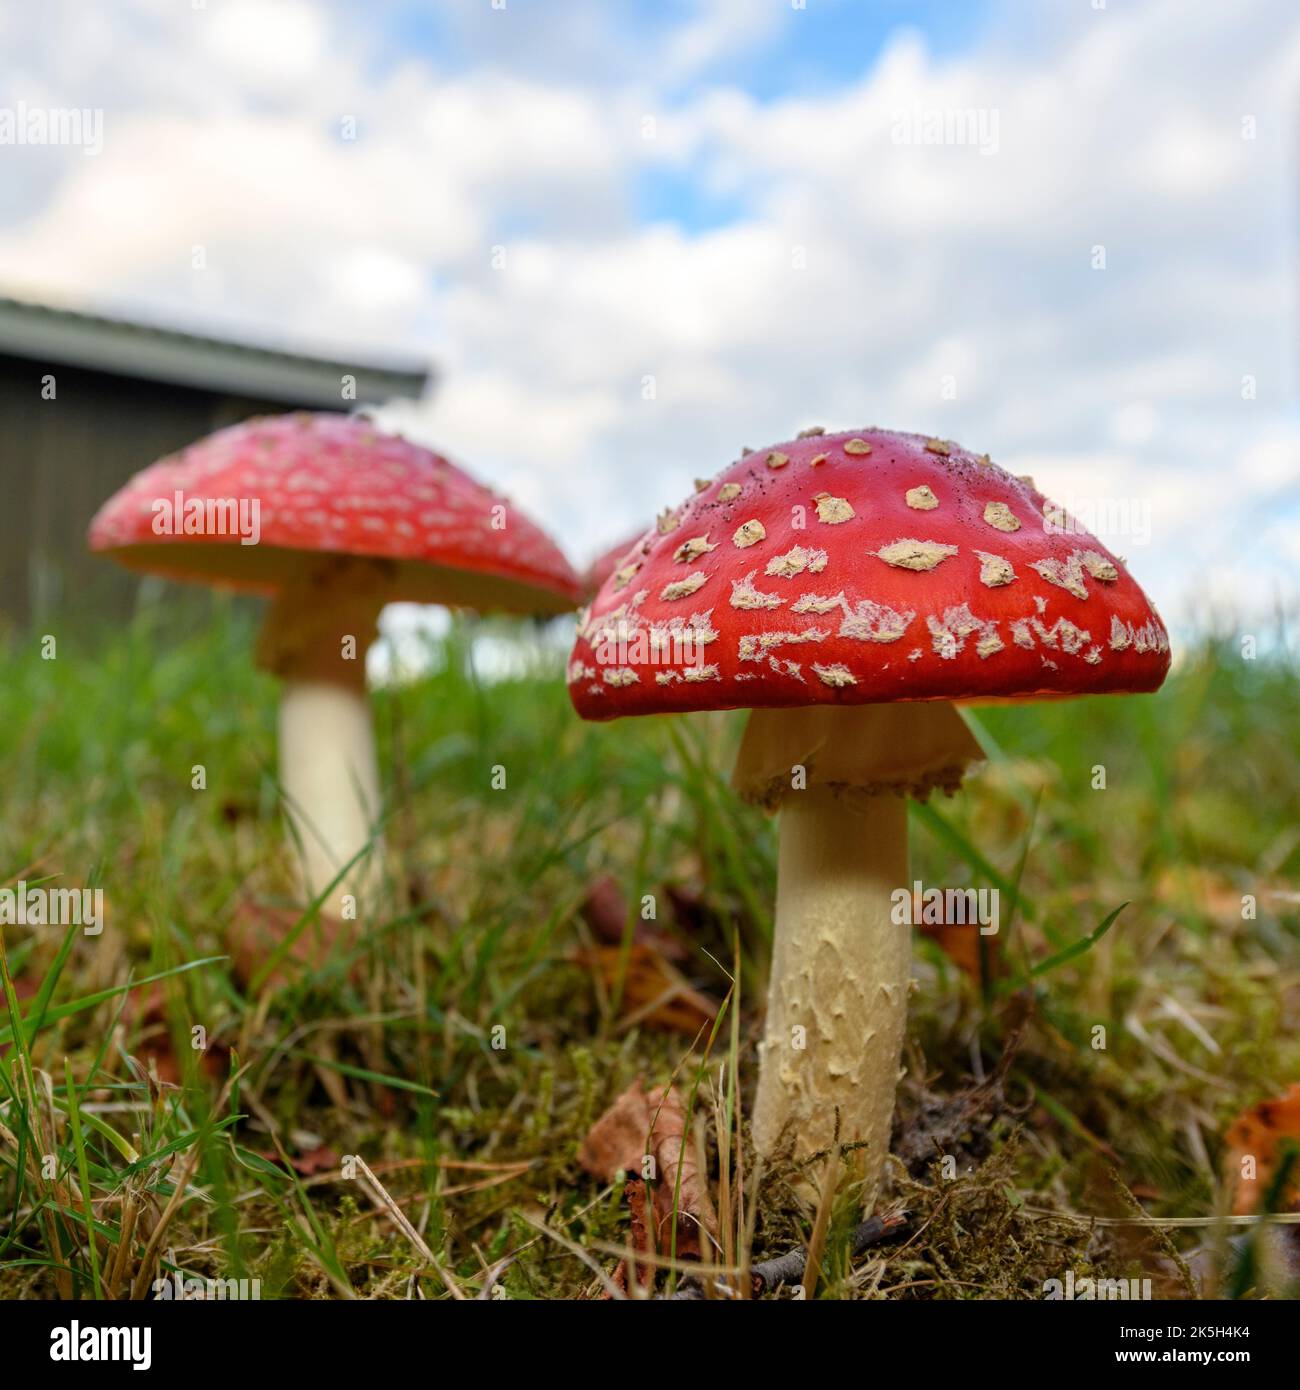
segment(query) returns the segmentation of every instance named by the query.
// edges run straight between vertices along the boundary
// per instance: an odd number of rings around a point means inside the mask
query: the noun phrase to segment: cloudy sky
[[[6,148],[0,190],[0,290],[310,350],[429,357],[442,377],[432,401],[387,416],[514,494],[580,562],[689,492],[692,479],[813,422],[842,429],[871,423],[957,438],[1078,508],[1110,510],[1109,539],[1173,621],[1200,621],[1213,603],[1255,613],[1300,600],[1300,435],[1296,250],[1300,216],[1300,8],[1286,0],[627,0],[378,0],[363,7],[308,0],[45,0],[0,10],[1,105],[102,110],[102,148]]]

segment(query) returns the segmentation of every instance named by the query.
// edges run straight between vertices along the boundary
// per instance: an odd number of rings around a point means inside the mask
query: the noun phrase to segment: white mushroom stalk
[[[291,832],[300,853],[301,887],[308,901],[325,896],[321,910],[344,920],[364,917],[377,901],[383,847],[380,832],[382,801],[366,675],[366,654],[377,633],[377,619],[389,586],[389,567],[383,562],[338,557],[325,560],[302,579],[286,587],[271,604],[258,640],[257,663],[283,680],[278,726],[280,784]]]
[[[983,756],[963,721],[949,703],[925,703],[756,710],[750,716],[732,780],[743,796],[780,810],[780,847],[774,947],[752,1130],[758,1151],[768,1156],[791,1148],[796,1162],[833,1145],[837,1134],[843,1144],[862,1144],[852,1155],[864,1210],[877,1200],[888,1145],[904,1035],[911,955],[910,928],[896,922],[895,893],[910,890],[906,795],[957,787],[969,763]]]

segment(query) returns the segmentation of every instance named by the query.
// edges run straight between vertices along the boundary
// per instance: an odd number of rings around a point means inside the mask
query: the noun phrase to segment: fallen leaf
[[[1003,964],[1000,953],[998,935],[981,936],[979,923],[926,923],[923,917],[925,907],[921,895],[913,894],[913,921],[920,934],[934,940],[959,969],[978,984],[982,981],[985,960],[991,980],[1003,972]]]
[[[182,1080],[182,1068],[174,1046],[168,1015],[168,998],[162,982],[155,982],[145,990],[129,993],[122,1012],[123,1022],[130,1028],[140,1030],[131,1052],[148,1068],[151,1063],[159,1082],[178,1086]],[[227,1073],[229,1065],[229,1047],[210,1038],[200,1057],[200,1066],[210,1077],[218,1078]]]
[[[643,1078],[638,1077],[601,1115],[593,1124],[582,1142],[578,1156],[580,1164],[591,1174],[605,1181],[612,1181],[619,1171],[640,1170],[642,1156],[653,1148],[648,1142],[651,1119],[649,1101],[645,1093]]]
[[[640,1077],[596,1120],[579,1150],[579,1163],[602,1181],[612,1181],[620,1170],[640,1175],[652,1193],[654,1249],[663,1254],[673,1249],[674,1216],[676,1220],[675,1254],[681,1259],[699,1259],[702,1254],[702,1234],[717,1249],[717,1220],[694,1146],[686,1140],[687,1114],[679,1093],[672,1086],[648,1095]]]
[[[226,934],[236,979],[246,986],[266,960],[297,925],[303,915],[301,909],[276,907],[246,899],[238,903]],[[284,986],[303,966],[318,967],[334,952],[346,952],[356,929],[356,923],[341,921],[322,913],[299,933],[285,957],[271,974],[269,982],[273,987]]]
[[[336,1152],[326,1145],[322,1145],[299,1154],[289,1156],[289,1164],[295,1172],[302,1176],[312,1176],[318,1173],[330,1171],[339,1166],[339,1158]],[[277,1150],[257,1150],[259,1156],[274,1164],[284,1166],[284,1160]]]
[[[1227,1130],[1225,1137],[1229,1150],[1226,1162],[1228,1181],[1235,1186],[1234,1215],[1248,1215],[1258,1211],[1262,1200],[1271,1187],[1280,1157],[1279,1149],[1288,1139],[1300,1147],[1300,1083],[1295,1083],[1282,1096],[1262,1101],[1244,1110]],[[1300,1172],[1294,1166],[1290,1181],[1280,1200],[1280,1209],[1288,1211],[1300,1210]]]
[[[625,1025],[642,1024],[648,1027],[677,1032],[693,1037],[715,1020],[720,1006],[716,1000],[696,989],[651,944],[633,941],[628,948],[619,1015]],[[575,955],[576,962],[592,970],[601,981],[606,993],[612,993],[624,967],[622,946],[581,947]]]
[[[660,1179],[654,1190],[654,1203],[659,1222],[661,1248],[668,1248],[663,1236],[665,1228],[670,1228],[675,1208],[680,1223],[683,1216],[690,1218],[684,1245],[680,1231],[676,1253],[697,1256],[701,1253],[699,1234],[701,1229],[717,1244],[717,1223],[709,1194],[705,1175],[701,1172],[696,1147],[686,1141],[687,1114],[677,1091],[671,1088],[665,1093],[655,1121],[654,1135],[659,1162]]]
[[[638,1255],[651,1253],[646,1214],[646,1185],[639,1179],[629,1178],[625,1186],[624,1197],[629,1209],[631,1230],[631,1247]],[[636,1265],[636,1278],[641,1287],[647,1289],[653,1284],[656,1270],[653,1262],[637,1260]],[[626,1293],[629,1288],[628,1259],[621,1260],[610,1279],[616,1287]]]

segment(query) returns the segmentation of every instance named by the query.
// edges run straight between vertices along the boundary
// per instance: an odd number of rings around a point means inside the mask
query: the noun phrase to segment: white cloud
[[[280,92],[286,84],[299,85],[315,71],[324,51],[325,33],[320,13],[304,0],[225,0],[214,8],[206,39],[211,51],[236,79],[262,91]]]

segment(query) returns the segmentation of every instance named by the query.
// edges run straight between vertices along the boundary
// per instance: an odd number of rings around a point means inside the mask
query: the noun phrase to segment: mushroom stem
[[[779,876],[767,1019],[752,1127],[759,1152],[770,1156],[792,1140],[796,1161],[832,1146],[838,1110],[840,1141],[866,1145],[853,1153],[865,1210],[875,1202],[885,1162],[905,1021],[911,942],[908,924],[894,920],[895,894],[909,889],[906,796],[955,789],[982,752],[955,708],[945,702],[931,702],[752,710],[731,779],[741,796],[780,811]]]
[[[889,793],[850,801],[824,785],[788,795],[780,812],[780,847],[774,947],[759,1083],[753,1115],[753,1132],[759,1152],[772,1153],[784,1138],[795,1138],[796,1159],[832,1146],[838,1110],[840,1141],[866,1143],[853,1157],[865,1211],[874,1204],[887,1151],[905,1025],[910,956],[910,930],[892,919],[892,894],[908,882],[907,812],[904,797]]]
[[[374,901],[382,844],[375,830],[380,808],[380,787],[370,708],[365,692],[322,681],[285,680],[280,703],[278,722],[280,780],[287,816],[300,851],[302,888],[309,902],[322,895],[343,868],[374,838],[374,844],[349,870],[324,901],[323,910],[336,917],[353,918]]]
[[[257,663],[284,681],[278,721],[280,779],[288,822],[300,851],[301,888],[310,901],[322,896],[346,865],[357,859],[321,904],[324,911],[345,920],[359,917],[375,901],[383,846],[378,831],[381,796],[370,706],[366,688],[366,654],[376,635],[386,573],[382,562],[331,560],[280,592],[268,611],[258,642]]]

